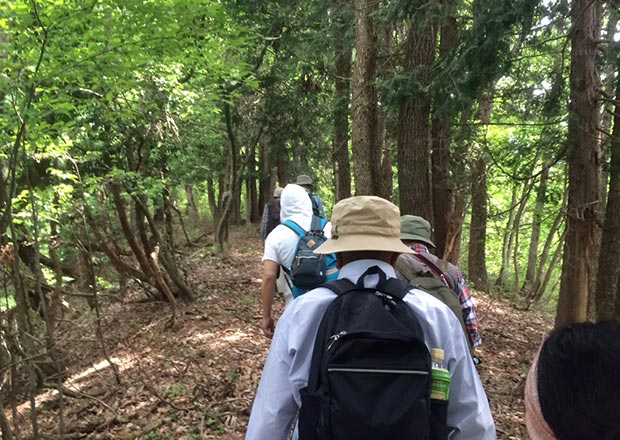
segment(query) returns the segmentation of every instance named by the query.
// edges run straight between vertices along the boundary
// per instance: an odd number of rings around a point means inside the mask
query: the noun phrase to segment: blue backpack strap
[[[286,220],[282,225],[286,226],[292,230],[296,233],[301,237],[305,235],[306,231],[296,223],[294,221],[290,220]]]

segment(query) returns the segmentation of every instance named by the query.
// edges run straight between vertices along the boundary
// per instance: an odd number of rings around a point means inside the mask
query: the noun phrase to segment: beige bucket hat
[[[283,188],[278,186],[274,189],[273,196],[275,198],[280,198],[283,191]]]
[[[413,251],[403,244],[400,239],[400,213],[399,208],[387,200],[374,196],[358,196],[342,200],[334,206],[331,222],[332,223],[331,238],[314,250],[315,253],[324,254],[353,251],[366,251],[371,250],[401,253],[413,253]]]

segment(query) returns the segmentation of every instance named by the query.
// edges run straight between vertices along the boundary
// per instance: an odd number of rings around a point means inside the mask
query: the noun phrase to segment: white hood
[[[280,215],[282,223],[288,220],[291,220],[296,223],[305,230],[309,229],[311,224],[313,212],[312,207],[312,202],[307,191],[301,186],[294,184],[287,184],[281,195],[281,208]]]

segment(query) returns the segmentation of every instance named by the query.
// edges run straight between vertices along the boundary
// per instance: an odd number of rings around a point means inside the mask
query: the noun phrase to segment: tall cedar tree
[[[597,217],[600,199],[600,151],[597,139],[597,130],[599,117],[596,61],[597,49],[598,22],[596,18],[596,11],[599,2],[590,0],[573,0],[571,13],[573,22],[571,41],[570,99],[567,146],[568,170],[569,177],[567,217],[567,231],[563,254],[563,264],[557,312],[555,322],[556,327],[562,327],[572,323],[585,321],[587,315],[588,295],[594,283],[596,260]]]

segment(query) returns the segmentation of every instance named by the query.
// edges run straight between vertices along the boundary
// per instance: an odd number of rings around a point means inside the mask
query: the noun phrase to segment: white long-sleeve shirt
[[[251,413],[246,440],[286,440],[301,402],[299,391],[307,385],[314,343],[320,321],[330,302],[336,297],[329,289],[318,288],[299,297],[288,306],[277,324]],[[458,320],[448,307],[433,297],[419,290],[412,289],[403,299],[415,313],[425,334],[425,341],[428,348],[443,348],[445,355],[444,364],[452,375],[448,411],[448,425],[456,429],[450,439],[459,440],[491,440],[497,437],[487,398],[469,353],[468,345]],[[340,268],[339,278],[346,278],[354,282],[370,267],[377,265],[390,277],[395,277],[395,271],[389,264],[376,260],[357,260]],[[365,283],[367,287],[376,287],[378,276],[366,276]]]

